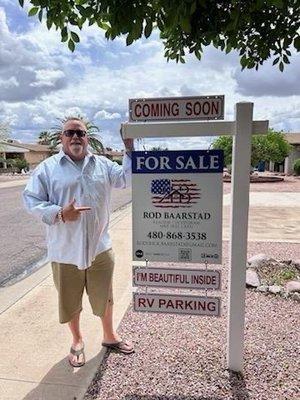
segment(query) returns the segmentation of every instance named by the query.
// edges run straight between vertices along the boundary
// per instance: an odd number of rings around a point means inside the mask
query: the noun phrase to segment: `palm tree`
[[[7,140],[9,137],[10,129],[9,124],[4,122],[0,122],[0,142],[3,141],[7,141]],[[0,144],[0,151],[3,150],[3,145]]]
[[[98,126],[94,125],[88,120],[78,114],[74,117],[83,121],[87,128],[87,135],[89,139],[89,143],[91,147],[95,150],[97,154],[105,154],[105,149],[103,145],[96,132],[99,132],[100,130]],[[56,126],[51,129],[52,132],[50,136],[51,148],[55,148],[61,142],[60,137],[62,125],[73,117],[65,117],[63,118],[58,118],[60,125]]]
[[[46,145],[50,146],[51,144],[51,132],[49,131],[43,131],[39,134],[38,139],[38,143],[42,145]]]

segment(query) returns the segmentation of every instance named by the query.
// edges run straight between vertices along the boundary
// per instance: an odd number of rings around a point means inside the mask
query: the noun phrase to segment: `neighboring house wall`
[[[36,167],[40,162],[44,160],[50,156],[50,153],[48,152],[40,152],[30,151],[27,153],[25,153],[25,158],[29,165],[30,169],[32,169]]]
[[[298,146],[293,146],[293,149],[289,155],[285,160],[284,171],[287,174],[293,174],[294,172],[293,168],[294,162],[298,159],[300,159],[300,145]]]
[[[300,158],[300,133],[286,133],[285,138],[292,147],[292,149],[288,157],[285,158],[282,163],[275,163],[271,161],[270,162],[265,164],[265,167],[266,171],[275,172],[279,172],[284,173],[287,175],[293,174],[294,172],[293,167],[295,160]]]

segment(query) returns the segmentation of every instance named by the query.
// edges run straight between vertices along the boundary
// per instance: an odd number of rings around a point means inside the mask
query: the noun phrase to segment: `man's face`
[[[76,160],[82,160],[87,153],[88,143],[88,139],[87,135],[80,137],[77,133],[71,136],[67,136],[67,131],[78,130],[86,132],[86,128],[85,124],[81,121],[73,120],[68,120],[63,126],[63,130],[61,136],[61,140],[64,152],[69,155],[71,159]]]

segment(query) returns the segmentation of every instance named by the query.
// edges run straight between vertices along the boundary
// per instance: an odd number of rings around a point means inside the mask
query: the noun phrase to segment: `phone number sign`
[[[223,152],[219,150],[194,150],[190,151],[137,151],[132,153],[133,225],[133,259],[137,260],[185,262],[207,262],[211,264],[220,264],[222,256],[222,198]]]

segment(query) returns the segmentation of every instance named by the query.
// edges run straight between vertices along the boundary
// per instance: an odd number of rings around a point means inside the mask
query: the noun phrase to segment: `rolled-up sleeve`
[[[126,153],[123,158],[123,162],[121,166],[115,162],[110,162],[110,168],[109,173],[111,185],[115,188],[125,188],[131,185],[131,168],[132,162],[131,164],[131,159]]]
[[[57,205],[51,203],[48,199],[47,183],[47,179],[46,175],[41,166],[38,166],[34,171],[28,182],[24,191],[23,192],[23,200],[25,207],[27,211],[41,219],[45,223],[49,225],[53,225],[56,221],[56,217],[61,207]]]

